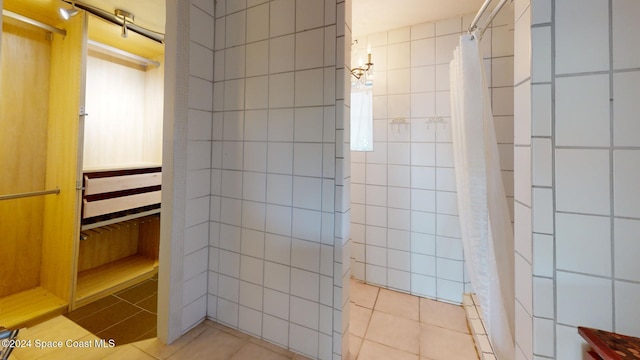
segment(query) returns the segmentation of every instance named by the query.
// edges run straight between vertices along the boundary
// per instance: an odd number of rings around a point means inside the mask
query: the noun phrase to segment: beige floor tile
[[[427,324],[421,324],[420,341],[420,355],[435,360],[478,360],[478,358],[471,335]]]
[[[210,329],[213,322],[205,320],[168,346],[157,338],[153,338],[135,342],[132,345],[157,358],[162,359],[166,359],[178,350],[188,344],[208,329]]]
[[[466,315],[462,306],[455,305],[428,299],[420,298],[420,321],[426,323],[465,333],[470,333],[467,324]]]
[[[250,337],[248,341],[252,343],[267,349],[284,356],[288,358],[292,358],[295,354],[292,352],[278,345],[271,343],[270,342],[253,337]]]
[[[86,336],[91,335],[88,331],[63,316],[59,316],[52,319],[21,331],[18,335],[19,339],[27,340],[28,339],[32,340],[32,347],[18,348],[14,349],[13,353],[17,358],[24,359],[37,359],[45,357],[54,352],[63,349],[63,347],[59,348],[47,347],[37,347],[37,344],[47,344],[50,342],[55,342],[62,341],[64,347],[64,342],[69,339],[72,340],[77,340]]]
[[[234,356],[229,359],[234,360],[254,360],[258,359],[263,360],[286,360],[290,358],[267,349],[257,345],[249,342],[244,345]]]
[[[137,360],[157,360],[156,358],[131,345],[132,344],[128,344],[123,346],[114,348],[117,350],[114,353],[104,358],[104,360],[120,360],[124,359]]]
[[[100,347],[100,345],[96,343],[97,337],[93,335],[88,335],[83,337],[76,343],[65,344],[64,348],[52,352],[44,357],[48,360],[58,360],[56,359],[65,360],[71,359],[96,360],[102,359],[116,352],[118,348],[104,347]],[[108,344],[104,343],[107,347]]]
[[[371,340],[398,349],[415,354],[419,353],[419,344],[420,323],[416,321],[381,312],[374,311],[366,335],[365,340]]]
[[[359,353],[360,349],[362,345],[363,339],[352,334],[350,336],[349,343],[349,347],[350,355],[349,359],[354,360],[356,359]]]
[[[380,289],[379,295],[375,305],[375,310],[403,317],[409,319],[419,321],[419,298],[411,295],[385,289]]]
[[[165,359],[169,357],[180,349],[186,346],[195,339],[185,334],[178,339],[170,345],[165,344],[157,338],[153,338],[136,342],[131,344],[133,346],[157,358],[161,359]]]
[[[373,309],[376,302],[377,296],[380,289],[377,287],[365,284],[361,282],[351,279],[351,291],[350,296],[351,302],[355,303],[355,304],[366,308]]]
[[[372,314],[372,310],[367,308],[362,307],[354,304],[350,304],[351,307],[349,327],[350,327],[350,333],[359,337],[364,337]]]
[[[226,360],[232,357],[248,340],[242,339],[220,330],[216,328],[209,328],[187,345],[183,347],[168,358],[175,360],[188,359],[197,359]]]
[[[357,359],[362,360],[418,360],[418,355],[413,354],[390,347],[367,340],[365,339]]]

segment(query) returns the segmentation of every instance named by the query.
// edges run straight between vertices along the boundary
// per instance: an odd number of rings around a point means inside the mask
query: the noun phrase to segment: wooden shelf
[[[158,261],[139,255],[133,255],[101,266],[78,273],[75,301],[73,305],[73,309],[87,304],[136,284],[155,275],[158,270]]]
[[[8,296],[0,299],[0,326],[15,329],[30,326],[62,314],[67,311],[67,303],[41,287],[38,287]]]

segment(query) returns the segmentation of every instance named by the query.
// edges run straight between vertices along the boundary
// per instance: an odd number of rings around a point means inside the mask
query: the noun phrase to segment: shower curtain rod
[[[53,33],[56,33],[61,35],[66,36],[66,30],[57,28],[41,22],[19,14],[13,12],[8,10],[2,9],[2,15],[31,25],[35,26]]]
[[[508,1],[514,1],[512,0],[501,0],[497,5],[492,11],[489,16],[487,20],[482,27],[478,27],[479,20],[486,11],[492,0],[485,0],[485,1],[476,15],[473,20],[468,29],[468,32],[471,33],[475,30],[480,29],[480,38],[489,26],[489,25],[504,6]]]

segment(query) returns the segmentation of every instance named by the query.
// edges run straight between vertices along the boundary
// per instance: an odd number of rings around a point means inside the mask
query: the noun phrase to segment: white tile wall
[[[598,0],[568,0],[557,3],[555,7],[556,45],[556,73],[560,74],[599,71],[607,71],[609,67],[609,19],[601,14],[608,14],[608,3]]]
[[[208,157],[193,157],[189,166],[198,172],[191,175],[189,193],[193,196],[212,194],[208,258],[209,277],[208,316],[228,325],[314,358],[341,358],[343,338],[342,309],[348,302],[348,291],[342,296],[343,278],[349,274],[349,262],[343,262],[344,246],[350,244],[344,233],[349,231],[349,206],[343,206],[349,184],[350,169],[344,167],[350,156],[344,156],[345,123],[345,102],[337,84],[345,80],[343,68],[351,55],[340,50],[345,44],[345,25],[351,6],[343,1],[312,2],[291,0],[261,1],[229,1],[217,1],[215,26],[211,23],[211,38],[198,35],[196,54],[208,54],[215,64],[205,58],[192,64],[210,64],[209,73],[200,68],[192,82],[192,108],[209,111],[209,124],[205,113],[194,115],[192,135],[210,145],[192,143],[191,153],[206,152]],[[194,240],[194,260],[186,273],[195,276],[200,253]],[[386,202],[386,192],[372,190],[381,202]],[[196,219],[199,207],[194,203],[191,218]],[[201,139],[202,130],[212,134],[209,138]],[[200,232],[192,231],[192,239]]]
[[[524,354],[527,359],[547,358],[558,359],[582,358],[586,346],[585,341],[578,336],[576,326],[589,326],[639,336],[638,313],[629,300],[637,296],[640,270],[632,254],[637,252],[640,211],[635,185],[638,180],[638,145],[636,123],[632,120],[639,109],[637,79],[638,53],[630,34],[637,25],[633,20],[640,10],[638,3],[631,1],[560,1],[537,0],[521,2],[523,14],[530,6],[532,29],[522,31],[522,38],[531,37],[532,64],[530,73],[524,72],[523,80],[530,75],[533,82],[531,91],[532,147],[532,212],[533,284],[533,319],[521,318],[516,324],[517,329],[533,327],[533,350]],[[516,219],[516,231],[527,228],[523,223],[527,219]],[[527,186],[525,176],[519,176],[516,168],[515,180]],[[516,63],[530,54],[516,54]],[[556,67],[549,67],[548,57],[555,55],[550,61]],[[522,118],[516,110],[516,123]],[[521,36],[516,33],[516,48]]]
[[[434,115],[449,117],[449,70],[448,65],[462,29],[462,17],[454,17],[437,22],[421,24],[362,37],[358,42],[372,46],[372,59],[376,68],[374,84],[374,152],[365,153],[352,152],[352,265],[359,270],[353,275],[369,282],[403,291],[460,303],[465,281],[455,187],[450,128],[448,124],[442,125],[427,124],[426,119]],[[500,113],[506,115],[498,121],[505,167],[511,171],[513,162],[513,46],[505,43],[513,40],[505,24],[502,41],[495,41],[494,46],[501,48],[500,56],[488,61],[489,69],[493,68],[495,101]],[[405,117],[411,124],[401,126],[388,124],[394,117]],[[357,64],[357,54],[351,62]],[[512,182],[513,176],[505,176]],[[491,36],[487,40],[491,46]]]

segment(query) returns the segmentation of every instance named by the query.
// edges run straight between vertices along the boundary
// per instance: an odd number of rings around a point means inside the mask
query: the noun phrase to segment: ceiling
[[[361,36],[421,23],[450,18],[462,14],[477,13],[485,0],[352,0],[352,34],[354,38]]]
[[[449,18],[462,14],[476,13],[485,0],[352,0],[352,33],[354,37],[385,31],[409,25]],[[154,31],[164,33],[165,23],[165,0],[81,0],[81,2],[112,12],[116,9],[126,10],[134,14],[136,24]]]
[[[165,0],[80,0],[79,2],[95,7],[99,8],[113,14],[116,9],[126,10],[134,15],[134,23],[137,25],[155,32],[165,33],[165,20],[166,16],[165,5]]]

